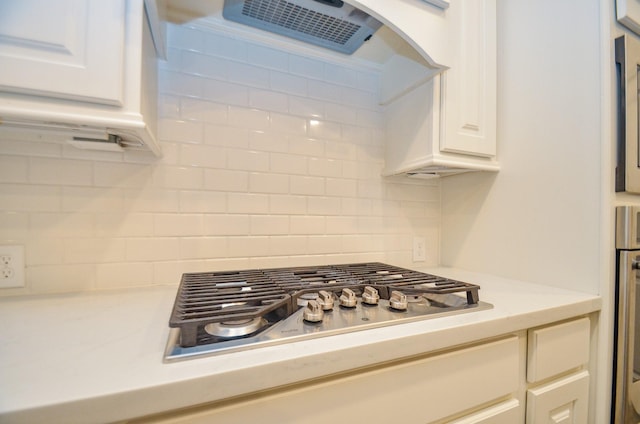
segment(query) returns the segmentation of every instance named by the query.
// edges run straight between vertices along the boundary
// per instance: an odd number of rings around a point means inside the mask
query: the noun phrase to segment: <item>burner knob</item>
[[[339,299],[340,301],[340,305],[346,307],[352,308],[356,306],[357,299],[355,294],[352,290],[348,288],[344,288],[341,295]]]
[[[328,292],[324,290],[320,290],[318,294],[318,298],[316,300],[320,305],[324,311],[328,311],[333,309],[334,303],[333,298],[333,294]]]
[[[398,291],[392,291],[390,299],[389,298],[390,307],[394,309],[403,311],[407,309],[408,305],[407,299],[406,295]]]
[[[319,303],[315,300],[309,300],[303,312],[303,320],[314,323],[321,322],[324,316],[324,312]]]
[[[378,291],[374,288],[369,286],[365,286],[363,294],[362,296],[363,300],[363,303],[370,305],[377,305],[380,298]]]

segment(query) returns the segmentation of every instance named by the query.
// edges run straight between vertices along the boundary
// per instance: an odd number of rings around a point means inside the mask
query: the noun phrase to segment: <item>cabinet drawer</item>
[[[527,424],[566,423],[586,423],[588,412],[589,382],[589,375],[586,370],[579,373],[527,391]]]
[[[522,422],[523,413],[521,409],[519,401],[515,399],[510,400],[465,417],[451,422],[451,424],[512,424]]]
[[[528,334],[528,350],[527,379],[531,384],[583,365],[587,363],[589,359],[590,323],[588,317],[577,320],[549,327],[530,330]]]
[[[228,424],[239,424],[263,422],[266,416],[270,422],[285,423],[325,424],[329,422],[369,422],[373,423],[394,422],[423,424],[433,422],[506,396],[519,390],[519,344],[517,336],[504,339],[443,354],[383,367],[375,370],[358,373],[321,382],[312,382],[289,389],[271,391],[233,402],[199,407],[140,420],[136,423],[172,424],[183,423],[195,424],[217,422]],[[480,421],[470,422],[503,423],[504,421]]]

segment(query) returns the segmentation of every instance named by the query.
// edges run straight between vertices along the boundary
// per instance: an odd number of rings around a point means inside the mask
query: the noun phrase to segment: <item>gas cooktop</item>
[[[493,305],[479,301],[479,286],[381,263],[367,263],[196,273],[183,274],[169,322],[171,330],[165,353],[165,362],[207,355],[212,355],[313,338],[322,337],[465,312],[490,309]]]

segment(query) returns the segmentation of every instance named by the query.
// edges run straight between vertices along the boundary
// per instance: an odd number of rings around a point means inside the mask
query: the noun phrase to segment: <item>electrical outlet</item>
[[[413,262],[422,262],[426,261],[426,239],[423,237],[413,237]]]
[[[0,288],[7,288],[24,287],[25,285],[24,272],[24,247],[20,245],[0,245]]]

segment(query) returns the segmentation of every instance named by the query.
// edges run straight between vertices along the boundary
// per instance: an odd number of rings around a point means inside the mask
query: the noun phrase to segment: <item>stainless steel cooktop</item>
[[[490,309],[492,305],[478,299],[479,286],[380,263],[352,264],[204,273],[183,274],[170,321],[171,332],[165,353],[165,361],[170,361],[256,348],[274,344],[285,343],[438,317],[453,314]]]

